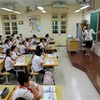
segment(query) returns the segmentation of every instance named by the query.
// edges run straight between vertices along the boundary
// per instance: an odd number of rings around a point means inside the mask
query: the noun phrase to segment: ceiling
[[[77,0],[0,0],[0,4],[1,8],[3,6],[16,6],[14,5],[19,6],[17,5],[25,6],[29,6],[30,8],[34,10],[37,5],[42,6],[52,5],[53,3],[58,2],[62,2],[68,4],[68,5],[73,4],[77,4],[76,1]],[[81,1],[83,0],[79,0]]]
[[[66,5],[79,4],[75,1],[80,1],[81,2],[84,0],[0,0],[0,7],[9,7],[7,6],[11,7],[20,6],[26,6],[24,7],[28,6],[30,9],[35,10],[36,6],[48,6],[49,4],[49,6],[53,4],[54,3],[58,2],[68,4]],[[85,0],[87,2],[91,0]]]

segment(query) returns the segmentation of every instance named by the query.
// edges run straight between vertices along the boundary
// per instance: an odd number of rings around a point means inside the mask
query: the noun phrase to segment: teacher
[[[85,32],[84,30],[84,35],[86,43],[86,54],[84,55],[90,56],[91,49],[93,40],[92,34],[96,34],[93,29],[90,29],[90,25],[87,25],[86,28]],[[97,31],[97,33],[98,33],[98,32]]]

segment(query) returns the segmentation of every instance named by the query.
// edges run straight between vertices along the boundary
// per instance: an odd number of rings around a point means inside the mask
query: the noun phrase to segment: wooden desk
[[[7,87],[9,88],[9,92],[7,96],[3,99],[1,99],[1,98],[0,96],[0,100],[10,100],[12,99],[9,99],[11,95],[15,89],[15,85],[0,85],[0,90],[2,90],[6,87]]]
[[[33,57],[33,55],[31,54],[28,55],[27,53],[25,59],[25,64],[19,64],[21,65],[18,64],[17,66],[16,62],[13,66],[14,67],[25,67],[25,69],[29,71],[31,66],[31,62],[33,61],[31,61]]]
[[[63,100],[62,91],[62,87],[58,85],[54,86],[56,87],[56,95],[58,100]]]
[[[4,49],[5,48],[0,48],[0,53],[3,53]]]
[[[78,51],[79,49],[79,39],[73,39],[75,40],[71,39],[68,39],[67,41],[67,45],[68,51]]]
[[[54,63],[52,64],[43,64],[44,67],[53,67],[58,66],[58,59],[56,58],[45,58],[45,60],[53,60]]]
[[[0,72],[4,67],[4,59],[0,59]]]
[[[49,45],[52,47],[47,46],[49,47],[45,47],[45,50],[50,51],[56,50],[55,45]]]

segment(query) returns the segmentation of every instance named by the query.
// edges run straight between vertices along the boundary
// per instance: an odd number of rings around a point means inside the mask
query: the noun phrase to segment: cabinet
[[[72,51],[78,51],[79,49],[79,39],[67,39],[67,48],[69,52]]]

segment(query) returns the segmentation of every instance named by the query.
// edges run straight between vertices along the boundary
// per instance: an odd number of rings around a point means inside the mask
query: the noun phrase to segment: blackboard
[[[99,12],[93,12],[92,14],[91,12],[90,25],[91,29],[93,29],[96,33],[98,30],[98,24],[99,16]],[[93,39],[96,40],[96,35],[93,34]]]

